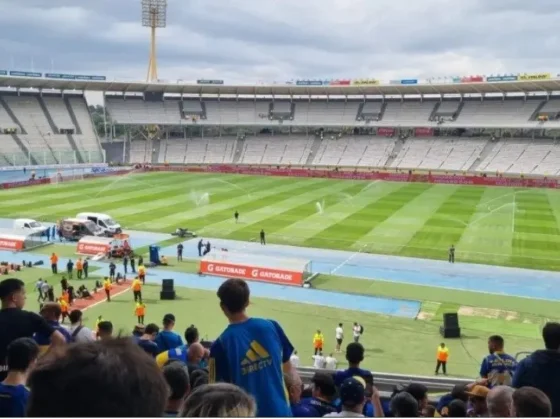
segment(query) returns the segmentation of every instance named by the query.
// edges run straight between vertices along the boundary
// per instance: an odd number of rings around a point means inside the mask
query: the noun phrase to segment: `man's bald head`
[[[198,365],[204,357],[205,352],[205,348],[200,343],[196,342],[190,345],[189,344],[187,356],[188,354],[188,360],[189,364],[194,364]]]
[[[511,409],[513,397],[514,389],[510,387],[506,386],[497,386],[490,391],[487,396],[487,402],[488,412],[490,417],[511,417]]]

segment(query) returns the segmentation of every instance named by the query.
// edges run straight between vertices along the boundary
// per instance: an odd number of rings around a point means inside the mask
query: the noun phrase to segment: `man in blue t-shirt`
[[[29,391],[26,386],[28,374],[30,367],[34,365],[39,355],[39,348],[36,342],[30,338],[19,338],[12,342],[7,349],[7,361],[8,373],[6,379],[0,383],[0,417],[25,417],[27,402],[29,395]]]
[[[247,317],[246,310],[249,304],[250,291],[246,282],[239,279],[229,279],[220,286],[217,293],[221,308],[229,322],[228,326],[211,347],[209,360],[210,382],[226,382],[234,384],[244,389],[255,398],[257,405],[257,416],[262,417],[290,417],[291,411],[282,373],[297,374],[293,368],[290,359],[293,351],[293,347],[279,324],[272,320]]]
[[[40,314],[54,330],[60,331],[67,343],[71,343],[73,339],[71,334],[67,329],[60,325],[59,320],[62,314],[61,306],[58,303],[50,302],[43,305],[41,309]],[[33,337],[36,342],[39,346],[41,353],[45,353],[50,348],[51,342],[51,336],[41,333],[36,333]]]
[[[499,385],[511,385],[513,380],[513,376],[517,366],[517,362],[515,358],[509,355],[504,352],[504,338],[498,335],[493,335],[488,340],[488,349],[491,354],[483,359],[480,370],[480,374],[481,378],[486,380],[486,385],[490,388]]]
[[[138,344],[146,353],[155,358],[159,352],[157,344],[154,341],[159,331],[159,327],[155,324],[151,323],[146,326],[144,332],[141,336],[135,338]]]
[[[312,397],[303,399],[297,404],[292,407],[292,412],[294,417],[322,417],[329,414],[335,413],[337,409],[334,404],[337,391],[332,374],[325,372],[316,372],[311,380],[313,385]]]
[[[180,347],[183,343],[181,336],[173,331],[175,324],[175,316],[172,314],[166,314],[163,319],[163,329],[158,334],[155,341],[159,349],[159,353]]]

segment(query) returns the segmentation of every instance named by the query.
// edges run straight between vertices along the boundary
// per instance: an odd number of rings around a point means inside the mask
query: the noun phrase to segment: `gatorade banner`
[[[77,254],[94,256],[102,253],[104,254],[108,253],[111,248],[111,238],[84,237],[78,242],[77,247]]]
[[[551,79],[551,74],[549,73],[535,73],[531,74],[522,74],[518,76],[518,80],[524,81],[539,80],[546,80]]]
[[[379,127],[377,130],[377,135],[382,136],[390,136],[394,135],[395,131],[395,129],[394,128],[386,127]]]
[[[303,286],[303,272],[268,268],[215,261],[200,260],[200,273],[215,276],[242,279],[252,281],[259,281],[284,285]]]
[[[2,250],[19,251],[23,250],[24,246],[24,241],[22,240],[17,240],[13,238],[3,238],[0,234],[0,249]]]

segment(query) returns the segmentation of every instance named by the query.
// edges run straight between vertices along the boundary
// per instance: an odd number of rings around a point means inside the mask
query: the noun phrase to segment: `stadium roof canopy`
[[[156,83],[113,81],[63,80],[40,78],[12,77],[0,77],[0,88],[72,90],[110,92],[119,93],[128,92],[135,93],[148,92],[178,94],[209,95],[256,95],[261,96],[284,95],[309,95],[318,96],[341,95],[410,95],[451,94],[475,94],[556,92],[560,90],[560,79],[537,80],[527,81],[461,83],[445,83],[439,84],[433,83],[405,85],[380,84],[376,85],[322,86],[304,86],[284,84],[260,85],[212,85],[176,83]]]

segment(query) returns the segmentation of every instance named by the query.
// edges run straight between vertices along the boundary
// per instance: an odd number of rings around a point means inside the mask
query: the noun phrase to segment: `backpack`
[[[79,333],[83,328],[84,327],[80,325],[75,329],[71,335],[71,340],[72,342],[76,342],[76,338]]]
[[[364,331],[364,328],[361,324],[360,326],[360,335],[362,335]]]

